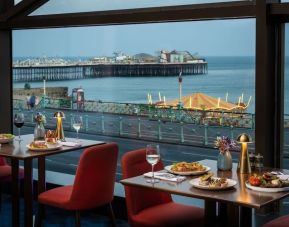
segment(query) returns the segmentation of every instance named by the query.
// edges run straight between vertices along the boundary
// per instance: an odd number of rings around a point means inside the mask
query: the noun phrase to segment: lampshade
[[[60,111],[58,111],[54,113],[54,118],[59,118],[57,117],[64,118],[65,118],[65,114],[62,112]]]
[[[242,143],[251,143],[252,141],[251,137],[247,134],[245,133],[240,134],[237,138],[237,142]]]

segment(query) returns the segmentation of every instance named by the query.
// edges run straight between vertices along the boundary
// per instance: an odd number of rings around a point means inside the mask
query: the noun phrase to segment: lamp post
[[[56,124],[57,122],[56,129],[56,134],[55,136],[58,140],[65,141],[64,131],[63,130],[62,119],[66,117],[65,116],[63,112],[62,112],[59,111],[54,113],[54,118],[56,118]]]
[[[179,85],[179,101],[178,108],[181,109],[182,109],[183,104],[182,103],[182,71],[180,71],[178,79]]]
[[[43,76],[43,89],[42,104],[42,108],[46,108],[45,107],[46,103],[45,105],[46,99],[46,78],[47,77]]]
[[[246,174],[251,173],[251,169],[248,152],[248,143],[251,143],[252,140],[248,134],[243,133],[239,135],[237,139],[237,142],[241,143],[241,151],[238,164],[237,171],[238,173],[242,174]]]

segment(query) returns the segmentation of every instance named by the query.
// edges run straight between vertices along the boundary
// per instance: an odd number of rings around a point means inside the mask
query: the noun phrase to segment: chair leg
[[[116,226],[116,221],[115,217],[111,203],[108,204],[108,209],[111,222],[111,225],[114,227]]]
[[[75,226],[77,227],[81,227],[80,215],[80,211],[76,210],[78,211],[75,211]]]
[[[37,227],[41,227],[42,226],[42,222],[44,217],[45,210],[45,206],[44,205],[39,203],[38,206],[38,211],[36,216],[35,225],[33,226]]]
[[[0,212],[2,209],[2,184],[0,184]]]

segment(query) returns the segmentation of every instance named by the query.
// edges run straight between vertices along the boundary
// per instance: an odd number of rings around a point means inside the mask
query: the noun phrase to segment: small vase
[[[219,153],[217,162],[217,166],[218,170],[224,171],[228,171],[232,169],[232,158],[231,154],[229,150],[227,150],[222,153],[222,152]]]
[[[43,123],[36,123],[34,131],[34,141],[45,140],[45,129]]]

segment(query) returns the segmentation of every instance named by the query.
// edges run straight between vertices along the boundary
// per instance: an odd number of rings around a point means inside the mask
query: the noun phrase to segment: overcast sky
[[[33,56],[99,56],[104,55],[109,56],[116,51],[121,51],[128,54],[145,53],[155,54],[155,52],[163,49],[168,50],[187,50],[193,53],[197,53],[201,56],[255,56],[255,19],[244,19],[242,20],[208,21],[198,22],[188,22],[153,24],[88,27],[76,28],[31,30],[13,31],[13,49],[14,57]],[[46,5],[39,9],[36,13],[41,14],[100,10],[139,7],[143,7],[175,4],[176,0],[110,0],[110,2],[103,0],[50,0]],[[204,3],[204,0],[178,0],[178,4]],[[216,0],[206,0],[205,2],[216,2]]]
[[[234,20],[198,22],[189,22],[139,25],[127,25],[75,28],[31,30],[13,31],[13,49],[14,57],[25,56],[90,56],[111,55],[116,51],[122,51],[128,54],[134,54],[143,52],[153,54],[157,51],[162,49],[169,50],[188,50],[193,53],[197,52],[201,56],[255,56],[255,20]]]

